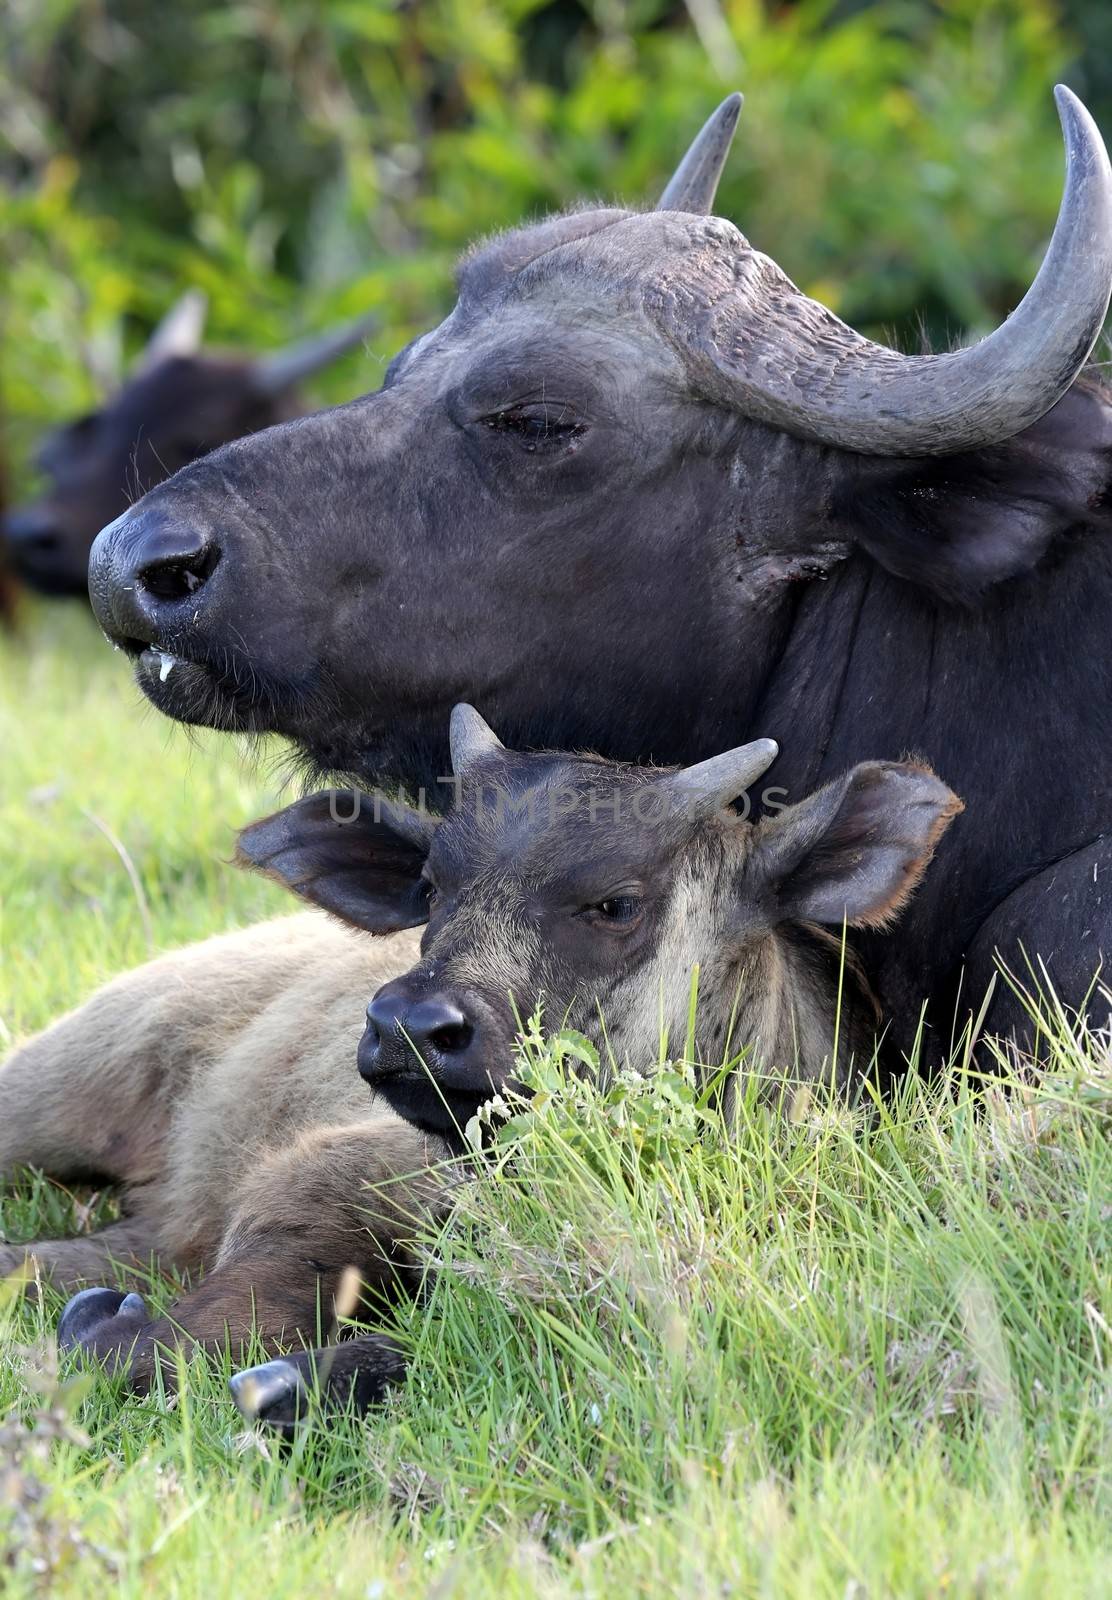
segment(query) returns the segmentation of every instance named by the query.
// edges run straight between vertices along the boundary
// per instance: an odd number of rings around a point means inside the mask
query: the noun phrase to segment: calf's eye
[[[592,908],[600,920],[612,924],[627,924],[637,919],[641,911],[641,903],[635,896],[622,895],[606,899]]]

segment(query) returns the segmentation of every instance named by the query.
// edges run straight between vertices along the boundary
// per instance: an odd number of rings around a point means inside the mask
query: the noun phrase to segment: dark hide
[[[993,971],[996,948],[1031,988],[1027,957],[1042,956],[1066,1003],[1081,1003],[1112,940],[1108,896],[1088,870],[1059,883],[1055,865],[1100,844],[1112,819],[1112,701],[1112,633],[1102,621],[1112,594],[1112,551],[1105,500],[1111,430],[1108,405],[1096,389],[1078,387],[1042,422],[1011,445],[978,457],[878,468],[879,494],[857,485],[838,509],[860,548],[822,583],[805,586],[754,726],[773,731],[791,725],[791,741],[771,775],[793,794],[878,748],[891,758],[911,753],[937,765],[968,808],[940,846],[938,863],[893,941],[863,941],[866,961],[884,1000],[903,1019],[906,1042],[923,999],[934,995],[939,1026],[946,1027],[959,986],[975,1012]],[[1025,1027],[1024,1009],[1000,982],[990,1022],[1001,1029]],[[1098,993],[1091,1009],[1099,1021],[1108,1011]],[[1028,880],[1039,881],[1039,893],[1015,894]],[[969,953],[977,955],[963,983],[961,965]],[[950,594],[933,595],[927,572]]]
[[[1045,418],[1008,443],[968,455],[920,460],[871,458],[803,441],[730,409],[678,314],[675,286],[741,240],[721,219],[586,212],[499,240],[466,264],[453,316],[393,362],[384,389],[350,405],[229,446],[182,472],[100,536],[90,584],[101,624],[136,660],[140,686],[158,708],[183,721],[287,734],[318,769],[431,785],[447,768],[443,733],[451,703],[466,697],[517,747],[593,748],[618,759],[690,762],[756,735],[779,738],[787,752],[767,780],[794,799],[859,760],[916,756],[932,765],[968,805],[896,939],[876,954],[881,998],[907,1043],[926,997],[945,1035],[962,963],[995,910],[1024,883],[1105,834],[1112,800],[1112,553],[1107,500],[1112,413],[1101,389],[1081,381]],[[1112,944],[1105,904],[1049,894],[999,914],[991,929],[1005,954],[1084,947],[1094,956]],[[993,1023],[1015,1025],[1015,1007],[998,1007]],[[163,680],[161,651],[179,659]],[[1069,974],[1064,999],[1084,995]]]

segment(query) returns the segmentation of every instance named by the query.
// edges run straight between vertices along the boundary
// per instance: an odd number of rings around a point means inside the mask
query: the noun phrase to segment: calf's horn
[[[457,776],[463,776],[470,765],[505,748],[486,722],[473,707],[465,703],[459,703],[452,709],[449,731],[449,740],[453,772]]]
[[[694,820],[712,816],[743,794],[770,766],[779,753],[778,743],[769,739],[760,739],[662,778],[659,783],[667,793],[676,809],[686,811]]]
[[[707,215],[712,211],[718,184],[728,156],[744,97],[736,92],[726,98],[709,117],[689,148],[665,189],[655,209]]]
[[[672,311],[676,328],[718,396],[747,414],[801,437],[853,451],[886,456],[935,456],[1001,443],[1037,421],[1065,394],[1082,368],[1103,326],[1112,286],[1112,169],[1101,136],[1087,110],[1071,91],[1061,85],[1054,91],[1065,142],[1066,176],[1059,214],[1047,253],[1033,284],[1010,318],[978,344],[946,355],[905,356],[863,338],[822,306],[803,295],[769,258],[747,249],[726,266],[715,264],[713,282],[688,290],[687,304]],[[697,319],[694,341],[691,336],[691,310]]]
[[[369,313],[348,324],[320,335],[312,336],[270,356],[262,358],[254,365],[253,382],[256,391],[264,395],[273,396],[293,387],[362,343],[380,325],[378,314]]]
[[[191,357],[199,351],[203,338],[208,306],[207,298],[203,291],[191,288],[183,294],[158,323],[136,365],[136,372],[149,371],[165,360],[176,357]]]

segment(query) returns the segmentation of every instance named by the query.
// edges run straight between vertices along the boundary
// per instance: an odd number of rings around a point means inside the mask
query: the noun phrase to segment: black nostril
[[[467,1049],[474,1037],[474,1027],[462,1010],[450,1000],[434,998],[417,1003],[403,1022],[405,1030],[415,1045],[421,1047],[426,1045],[443,1055],[460,1053]]]
[[[207,581],[220,559],[220,549],[189,528],[161,521],[146,533],[136,554],[135,576],[139,584],[154,598],[167,601],[189,598]]]
[[[362,1077],[375,1082],[391,1076],[413,1074],[416,1069],[415,1057],[423,1059],[426,1068],[438,1064],[446,1067],[451,1057],[458,1061],[470,1048],[476,1035],[476,1026],[460,1006],[446,995],[429,995],[413,1003],[404,989],[387,986],[373,997],[366,1008],[367,1027],[359,1048],[359,1066]]]
[[[143,567],[137,576],[142,587],[155,598],[170,601],[186,598],[194,594],[207,580],[217,563],[219,556],[215,551],[207,551],[196,557],[166,558]]]
[[[440,1052],[445,1054],[464,1051],[470,1044],[474,1031],[470,1023],[464,1020],[458,1023],[446,1023],[432,1030],[427,1036],[428,1042]]]

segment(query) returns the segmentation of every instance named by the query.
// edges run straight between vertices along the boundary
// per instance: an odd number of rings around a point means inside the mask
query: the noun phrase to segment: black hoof
[[[135,1293],[125,1294],[109,1288],[89,1288],[72,1297],[63,1310],[58,1327],[58,1343],[61,1348],[95,1347],[100,1343],[118,1346],[129,1334],[136,1335],[150,1319],[143,1297]]]
[[[309,1390],[302,1375],[293,1362],[279,1359],[234,1374],[228,1382],[235,1404],[243,1416],[252,1422],[262,1423],[288,1434],[293,1432],[307,1409]]]

